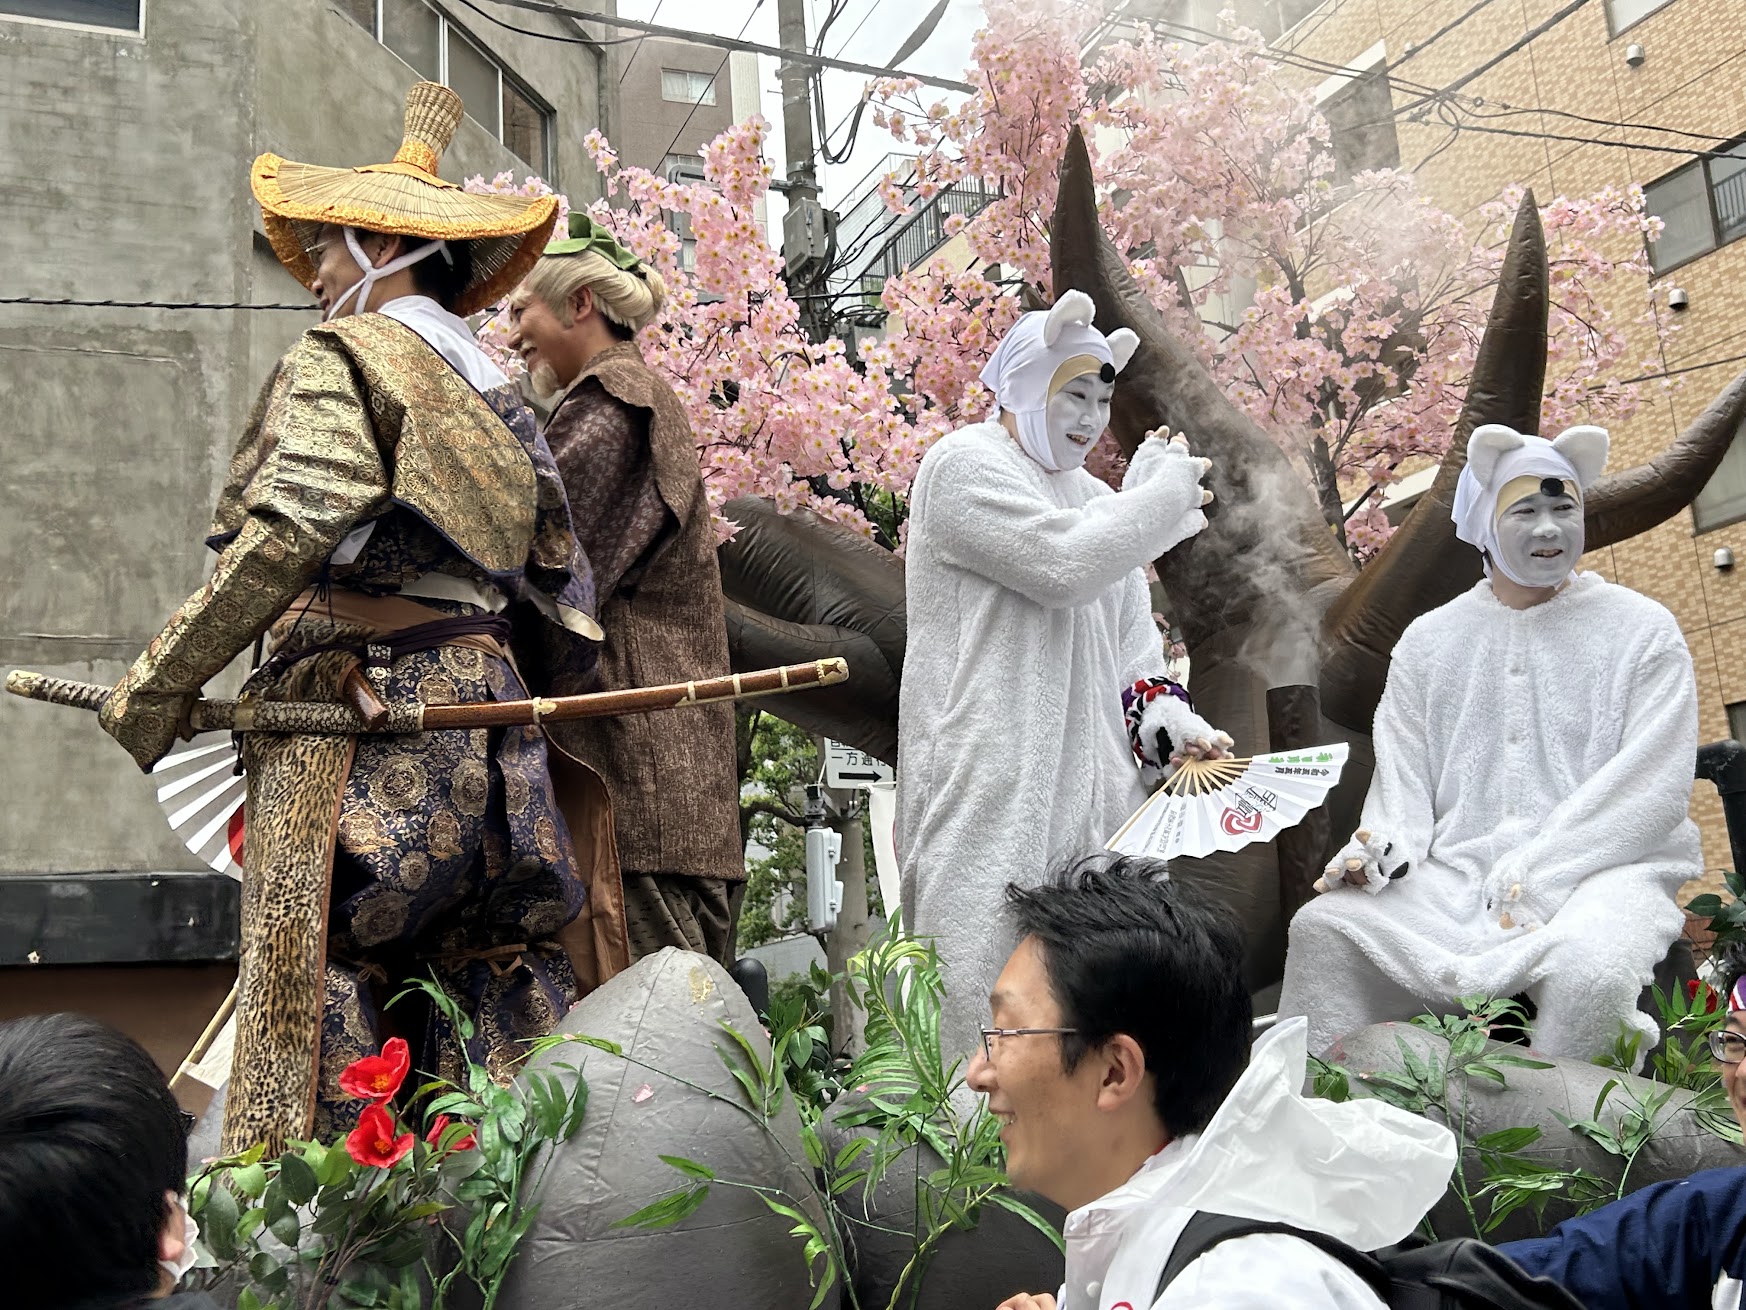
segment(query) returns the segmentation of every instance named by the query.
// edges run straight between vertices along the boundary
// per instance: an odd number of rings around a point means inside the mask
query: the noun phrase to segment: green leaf
[[[236,1244],[239,1210],[235,1196],[226,1186],[212,1186],[208,1193],[205,1206],[196,1218],[214,1254],[224,1259],[234,1259],[238,1253]]]
[[[268,1225],[269,1229],[277,1239],[287,1247],[296,1248],[300,1234],[300,1223],[295,1210],[286,1209],[280,1214],[272,1217]]]
[[[283,1188],[286,1196],[293,1205],[305,1205],[313,1199],[319,1187],[317,1174],[302,1154],[287,1151],[280,1159],[278,1181]]]
[[[242,1194],[252,1199],[259,1199],[266,1189],[267,1177],[265,1168],[258,1163],[253,1163],[234,1169],[231,1173],[232,1182]]]
[[[266,1310],[256,1293],[250,1288],[245,1286],[238,1292],[237,1310]]]
[[[319,1168],[315,1171],[318,1184],[323,1189],[335,1187],[349,1179],[353,1173],[355,1164],[342,1144],[337,1144],[328,1151]]]
[[[702,1164],[684,1157],[671,1155],[659,1155],[659,1159],[686,1176],[706,1182],[713,1182],[718,1179],[714,1171]]]
[[[1480,1078],[1498,1085],[1507,1087],[1507,1083],[1503,1074],[1488,1061],[1476,1061],[1468,1066],[1465,1071],[1469,1078]]]
[[[1056,1248],[1064,1254],[1064,1240],[1060,1231],[1036,1211],[1005,1190],[998,1190],[987,1196],[987,1201],[1019,1217],[1049,1238]]]
[[[1486,1057],[1489,1063],[1496,1065],[1529,1069],[1550,1069],[1555,1067],[1552,1063],[1506,1052],[1492,1052]]]
[[[1479,1137],[1474,1144],[1481,1150],[1513,1153],[1521,1150],[1539,1140],[1542,1135],[1542,1129],[1532,1126],[1522,1126],[1495,1131]]]
[[[705,1186],[698,1186],[665,1196],[613,1224],[614,1228],[629,1227],[660,1228],[670,1226],[688,1217],[700,1207],[708,1195],[709,1189]]]

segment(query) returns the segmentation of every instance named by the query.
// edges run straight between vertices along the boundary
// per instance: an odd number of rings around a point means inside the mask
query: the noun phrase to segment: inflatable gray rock
[[[1063,1281],[1064,1259],[1050,1240],[1018,1216],[991,1204],[983,1206],[974,1229],[951,1231],[943,1237],[921,1275],[919,1296],[912,1301],[913,1285],[906,1285],[901,1305],[921,1310],[990,1310],[1015,1293],[1056,1292]],[[916,1174],[919,1165],[924,1177],[943,1163],[930,1148],[913,1148],[891,1165],[875,1188],[853,1188],[833,1199],[850,1244],[856,1298],[864,1310],[885,1310],[917,1244]],[[856,1106],[856,1098],[846,1097],[827,1112],[821,1133],[831,1159],[854,1137],[875,1135],[871,1128],[844,1128],[837,1120]],[[1059,1230],[1066,1212],[1037,1196],[1021,1197]]]
[[[1467,1142],[1507,1128],[1538,1127],[1542,1136],[1524,1154],[1562,1169],[1584,1168],[1618,1186],[1624,1161],[1564,1126],[1557,1114],[1580,1120],[1595,1117],[1596,1102],[1609,1079],[1621,1081],[1598,1117],[1602,1123],[1614,1123],[1629,1094],[1647,1096],[1666,1089],[1664,1085],[1585,1062],[1543,1056],[1520,1047],[1491,1042],[1488,1048],[1548,1061],[1550,1069],[1504,1068],[1505,1088],[1482,1079],[1467,1079]],[[1741,1148],[1702,1127],[1690,1109],[1692,1093],[1678,1090],[1656,1117],[1659,1126],[1636,1158],[1626,1178],[1626,1191],[1705,1169],[1746,1163]],[[1342,1040],[1326,1057],[1354,1072],[1404,1071],[1399,1041],[1404,1040],[1417,1056],[1447,1060],[1448,1042],[1411,1024],[1390,1024],[1370,1026]],[[1547,1205],[1542,1219],[1527,1207],[1517,1210],[1487,1237],[1494,1243],[1536,1236],[1575,1213],[1573,1201],[1558,1194]],[[1457,1197],[1451,1191],[1430,1213],[1438,1237],[1472,1236],[1472,1227]],[[1463,1162],[1469,1187],[1476,1192],[1485,1180],[1477,1150],[1467,1149]],[[1451,1080],[1449,1104],[1460,1106],[1460,1080]],[[1355,1080],[1354,1095],[1367,1094]]]
[[[565,1017],[558,1031],[615,1041],[630,1060],[578,1044],[556,1048],[531,1067],[578,1066],[590,1087],[586,1121],[576,1136],[556,1149],[546,1173],[538,1217],[523,1243],[497,1304],[503,1310],[572,1310],[608,1303],[623,1310],[699,1304],[767,1310],[806,1310],[814,1296],[799,1240],[788,1234],[793,1222],[773,1213],[750,1191],[717,1185],[699,1209],[673,1226],[658,1229],[614,1228],[614,1224],[687,1182],[659,1156],[683,1156],[713,1170],[718,1178],[784,1190],[819,1220],[792,1101],[786,1097],[769,1133],[739,1108],[745,1096],[720,1054],[735,1047],[720,1025],[726,1020],[768,1061],[769,1042],[743,994],[713,959],[669,948],[642,960],[588,997]],[[719,1102],[678,1080],[709,1089],[734,1103]]]

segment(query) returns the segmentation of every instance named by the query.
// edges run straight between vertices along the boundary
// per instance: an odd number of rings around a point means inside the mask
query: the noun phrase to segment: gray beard
[[[555,372],[548,363],[542,361],[535,364],[530,372],[529,380],[536,399],[543,405],[549,405],[559,397],[565,389],[559,381]]]

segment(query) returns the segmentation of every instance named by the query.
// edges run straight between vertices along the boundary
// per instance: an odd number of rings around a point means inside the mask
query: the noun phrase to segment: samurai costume
[[[1588,1060],[1608,1051],[1623,1028],[1642,1037],[1641,1053],[1657,1041],[1657,1025],[1636,1003],[1684,923],[1674,894],[1701,870],[1698,833],[1688,816],[1698,730],[1692,659],[1674,617],[1659,604],[1591,573],[1571,574],[1551,598],[1521,610],[1504,605],[1488,580],[1410,624],[1396,647],[1373,729],[1376,767],[1360,825],[1368,839],[1341,852],[1365,865],[1366,887],[1337,887],[1301,908],[1290,925],[1280,1016],[1307,1015],[1314,1052],[1366,1025],[1452,1005],[1459,997],[1527,995],[1537,1008],[1533,1045],[1546,1054]],[[1572,565],[1580,555],[1581,492],[1605,467],[1606,433],[1579,427],[1550,442],[1489,424],[1473,434],[1455,503],[1458,535],[1486,552],[1488,572],[1499,565],[1497,523],[1511,506],[1552,479],[1578,504]]]
[[[569,497],[576,531],[593,564],[605,637],[600,653],[600,690],[696,680],[731,673],[715,535],[691,427],[673,389],[646,364],[633,341],[622,341],[590,358],[551,410],[544,431]],[[598,771],[611,796],[633,960],[670,946],[706,953],[726,965],[734,959],[730,888],[745,881],[734,712],[726,703],[696,707],[681,722],[644,714],[554,724],[554,741]],[[582,212],[570,213],[570,236],[546,247],[546,261],[597,253],[613,276],[635,278],[641,262]]]
[[[1037,885],[1060,863],[1098,849],[1147,797],[1141,765],[1162,766],[1175,742],[1216,735],[1165,675],[1167,661],[1143,571],[1147,564],[1202,528],[1200,462],[1181,447],[1153,437],[1137,451],[1118,493],[1086,471],[1047,430],[1050,399],[1077,377],[1113,382],[1137,344],[1125,330],[1106,338],[1091,326],[1092,303],[1082,292],[1067,292],[1051,311],[1025,314],[995,351],[981,377],[1017,422],[1017,440],[998,421],[974,424],[945,436],[926,453],[912,488],[906,567],[908,637],[900,694],[897,839],[906,926],[936,943],[947,987],[940,1040],[947,1065],[975,1049],[991,989],[1012,945],[997,928],[1005,885]]]
[[[576,682],[589,676],[598,637],[589,567],[573,536],[562,486],[531,412],[456,314],[419,295],[363,312],[376,276],[466,241],[472,274],[454,309],[469,313],[500,298],[535,261],[555,219],[555,200],[469,196],[434,174],[463,110],[453,91],[421,82],[407,96],[406,137],[394,163],[359,170],[317,168],[262,155],[252,177],[276,253],[300,282],[315,279],[309,252],[323,224],[338,225],[363,270],[355,313],[306,331],[269,377],[232,460],[208,543],[219,553],[210,582],[181,606],[118,685],[101,719],[144,769],[165,753],[199,688],[265,633],[271,654],[247,682],[245,698],[333,702],[360,672],[383,701],[492,702],[529,696],[510,652],[542,626]],[[537,728],[492,728],[393,736],[243,735],[242,760],[248,777],[236,1050],[226,1105],[225,1150],[347,1131],[358,1109],[338,1088],[338,1072],[397,1032],[412,1044],[415,1068],[451,1077],[461,1074],[462,1039],[433,1008],[383,1005],[415,979],[433,977],[473,1024],[466,1052],[502,1078],[582,993],[628,962],[604,797],[586,769],[552,759]],[[434,239],[373,273],[352,229]],[[558,767],[574,785],[554,787]]]

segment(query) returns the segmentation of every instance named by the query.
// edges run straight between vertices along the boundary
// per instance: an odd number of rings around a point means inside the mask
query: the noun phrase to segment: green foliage
[[[1625,1195],[1635,1160],[1669,1118],[1678,1092],[1694,1093],[1677,1108],[1689,1108],[1702,1126],[1729,1140],[1740,1142],[1740,1132],[1707,1052],[1707,1035],[1725,1021],[1725,1014],[1702,987],[1695,994],[1654,992],[1665,1041],[1646,1071],[1660,1089],[1638,1093],[1617,1078],[1607,1081],[1587,1119],[1557,1115],[1565,1127],[1622,1161],[1617,1184],[1586,1169],[1563,1167],[1535,1151],[1543,1135],[1537,1127],[1506,1128],[1475,1137],[1468,1130],[1469,1092],[1473,1079],[1504,1087],[1508,1068],[1550,1068],[1547,1063],[1488,1046],[1493,1028],[1523,1029],[1527,1017],[1514,1002],[1464,997],[1459,1016],[1421,1015],[1411,1023],[1449,1043],[1446,1058],[1433,1051],[1421,1054],[1397,1036],[1403,1069],[1360,1073],[1320,1059],[1310,1060],[1313,1094],[1337,1101],[1348,1099],[1355,1084],[1393,1105],[1444,1122],[1456,1133],[1464,1160],[1478,1157],[1480,1184],[1470,1189],[1465,1168],[1456,1170],[1451,1183],[1477,1237],[1489,1234],[1524,1205],[1540,1217],[1554,1197],[1573,1204],[1579,1215]],[[1637,1066],[1641,1037],[1622,1028],[1612,1050],[1597,1063],[1627,1071]]]
[[[569,1086],[553,1071],[528,1071],[514,1087],[499,1087],[482,1067],[469,1063],[465,1088],[440,1078],[423,1084],[409,1099],[432,1142],[416,1133],[412,1151],[389,1168],[354,1161],[344,1143],[293,1142],[279,1158],[264,1161],[260,1148],[210,1164],[191,1183],[188,1208],[201,1229],[202,1262],[197,1286],[234,1278],[239,1287],[238,1310],[442,1310],[457,1279],[472,1283],[485,1310],[493,1307],[510,1263],[536,1216],[548,1145],[574,1137],[586,1115],[587,1084],[576,1070]],[[444,991],[429,982],[418,985],[465,1039],[472,1024]],[[437,1115],[453,1120],[436,1133]],[[459,1149],[470,1134],[477,1146]],[[432,1258],[445,1247],[449,1258]]]
[[[1726,902],[1718,895],[1708,893],[1697,896],[1685,907],[1688,912],[1701,919],[1707,919],[1716,938],[1711,953],[1717,957],[1731,947],[1746,945],[1746,878],[1737,871],[1727,871],[1724,875],[1729,898]]]
[[[770,1211],[790,1221],[815,1287],[814,1310],[839,1283],[848,1306],[861,1310],[854,1287],[846,1277],[849,1238],[842,1197],[872,1190],[896,1162],[918,1147],[929,1148],[941,1163],[917,1176],[914,1254],[899,1279],[886,1310],[914,1304],[924,1272],[947,1232],[975,1227],[983,1206],[991,1204],[1016,1214],[1061,1245],[1061,1235],[1006,1187],[997,1122],[982,1109],[968,1122],[960,1120],[949,1099],[962,1082],[957,1066],[941,1067],[939,1020],[944,987],[934,945],[907,937],[895,923],[850,963],[846,985],[853,1003],[866,1012],[866,1050],[848,1064],[829,1055],[820,1003],[833,980],[815,967],[803,984],[773,997],[769,1019],[771,1055],[766,1062],[746,1036],[724,1024],[725,1042],[717,1048],[738,1093],[732,1097],[684,1079],[674,1080],[751,1118],[787,1154],[774,1122],[789,1098],[799,1117],[804,1159],[788,1158],[803,1194],[720,1176],[700,1162],[677,1156],[660,1157],[683,1182],[619,1222],[619,1226],[657,1228],[676,1224],[695,1212],[715,1186],[752,1191]],[[822,1136],[825,1109],[845,1096],[854,1098],[834,1121],[838,1128],[860,1130],[833,1154]],[[654,1069],[628,1055],[630,1063]]]

